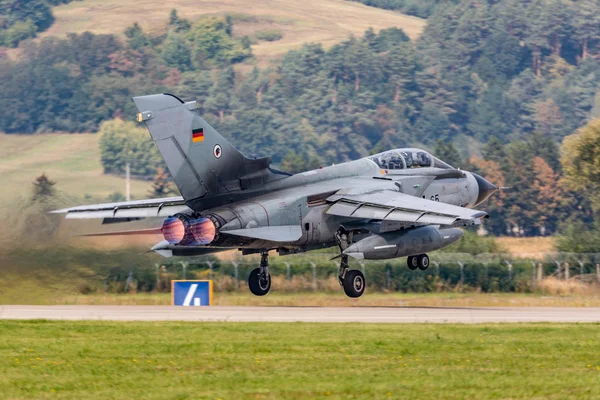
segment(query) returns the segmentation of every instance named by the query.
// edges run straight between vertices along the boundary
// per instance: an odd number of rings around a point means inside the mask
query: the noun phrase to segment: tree
[[[43,174],[36,178],[34,183],[32,199],[34,201],[39,201],[43,202],[55,195],[55,190],[54,186],[56,182],[50,180],[44,172]]]
[[[158,167],[152,183],[152,186],[148,194],[152,198],[157,198],[166,197],[172,195],[178,194],[177,190],[174,186],[172,181],[169,175],[162,167]]]
[[[426,104],[423,109],[419,118],[416,122],[413,128],[415,133],[415,139],[422,143],[431,143],[436,139],[449,140],[453,135],[453,131],[448,116],[441,112],[437,107],[432,104]]]
[[[564,140],[561,148],[562,152],[561,162],[564,174],[563,179],[568,188],[578,191],[585,191],[589,196],[597,216],[600,212],[600,119],[596,119],[576,131],[573,135],[567,136]]]
[[[185,71],[191,69],[191,51],[187,44],[184,36],[173,32],[170,32],[162,46],[161,56],[167,66],[178,68],[181,71]]]
[[[177,14],[177,9],[173,8],[170,13],[168,26],[176,32],[187,32],[191,27],[189,20],[185,19],[179,18]]]
[[[600,35],[600,3],[596,0],[578,0],[575,7],[576,11],[573,21],[573,25],[575,29],[575,35],[581,47],[581,61],[585,61],[589,52],[589,45],[592,40],[597,40]]]
[[[533,163],[534,179],[532,183],[532,187],[537,193],[537,206],[538,214],[535,218],[535,224],[540,230],[541,235],[547,232],[554,232],[559,224],[561,216],[564,215],[563,203],[565,196],[564,190],[560,184],[558,174],[539,156],[534,158]]]
[[[438,158],[456,168],[464,167],[464,161],[458,151],[451,142],[446,142],[440,138],[435,145],[434,151],[434,155]]]
[[[99,129],[100,139],[101,161],[105,173],[120,174],[124,173],[126,164],[129,163],[132,175],[145,176],[151,176],[156,172],[157,168],[163,166],[163,162],[156,146],[144,128],[139,127],[133,122],[116,119],[103,122]]]
[[[136,21],[132,26],[130,26],[126,29],[124,33],[127,39],[128,44],[129,48],[134,49],[139,49],[149,45],[149,40],[146,36],[141,28]]]
[[[190,42],[194,64],[197,68],[202,69],[217,65],[222,66],[242,61],[251,55],[251,50],[243,46],[240,40],[232,37],[225,19],[214,17],[206,17],[195,22],[190,30],[187,34],[187,37]]]
[[[490,215],[490,219],[485,221],[486,229],[494,234],[499,235],[505,234],[507,230],[506,222],[504,219],[507,196],[506,192],[500,192],[493,195],[485,204],[485,210]],[[481,175],[486,179],[499,187],[505,186],[505,178],[500,163],[492,159],[485,160],[478,157],[473,157],[469,160],[473,170]]]

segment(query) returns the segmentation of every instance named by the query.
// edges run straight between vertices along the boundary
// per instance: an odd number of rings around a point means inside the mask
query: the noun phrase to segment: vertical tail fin
[[[210,197],[242,190],[272,179],[272,175],[269,170],[270,158],[248,159],[232,145],[195,112],[196,102],[184,102],[172,94],[158,94],[132,98],[139,110],[138,121],[145,123],[182,195],[187,202],[193,202],[197,199]]]

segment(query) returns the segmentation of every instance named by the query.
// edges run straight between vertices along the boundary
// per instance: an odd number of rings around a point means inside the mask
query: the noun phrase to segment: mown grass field
[[[225,0],[217,2],[208,0],[174,0],[166,2],[157,0],[83,0],[53,8],[56,21],[43,36],[52,35],[63,36],[70,32],[80,33],[86,31],[101,33],[120,34],[128,26],[137,21],[144,30],[155,33],[161,33],[166,29],[170,10],[176,8],[180,16],[193,20],[208,15],[221,15],[230,14],[236,18],[234,35],[253,35],[255,32],[268,29],[279,29],[283,34],[282,39],[273,42],[261,41],[253,46],[253,52],[260,61],[280,57],[288,51],[308,42],[318,42],[326,46],[330,46],[347,38],[351,35],[362,35],[367,28],[372,27],[377,30],[392,27],[402,28],[412,39],[419,35],[426,22],[419,18],[407,16],[396,12],[365,6],[359,3],[342,0],[279,0],[275,2],[264,0],[248,2],[241,0]]]
[[[253,296],[244,285],[239,292],[217,292],[214,296],[214,304],[222,306],[257,306],[322,307],[326,306],[343,307],[600,307],[600,293],[581,295],[558,295],[513,293],[398,293],[367,292],[359,299],[351,299],[344,294],[341,288],[335,292],[307,292],[293,293],[281,291],[274,291],[263,297]],[[81,305],[171,305],[171,293],[151,293],[123,294],[105,293],[79,294],[69,290],[57,291],[55,285],[45,286],[34,286],[31,281],[7,280],[0,279],[0,283],[7,288],[5,293],[0,296],[0,303],[5,304]]]
[[[600,398],[600,326],[596,324],[396,325],[279,323],[176,323],[1,321],[0,326],[0,390],[4,399],[190,399],[194,398],[221,399],[595,399]]]
[[[2,194],[0,198],[0,209],[21,198],[30,196],[32,185],[36,177],[44,173],[52,180],[56,182],[56,189],[68,196],[83,198],[86,194],[97,199],[104,199],[110,194],[117,192],[125,193],[125,178],[103,174],[100,158],[100,151],[98,145],[99,135],[93,134],[69,134],[9,135],[0,133],[0,176],[2,180]],[[131,185],[132,195],[136,198],[146,198],[151,182],[132,180]]]

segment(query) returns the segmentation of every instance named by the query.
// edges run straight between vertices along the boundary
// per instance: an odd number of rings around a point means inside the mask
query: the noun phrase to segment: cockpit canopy
[[[389,170],[410,169],[432,167],[444,169],[454,169],[453,167],[428,153],[419,149],[407,148],[405,149],[397,149],[384,152],[368,157],[371,160],[377,164],[381,169]]]

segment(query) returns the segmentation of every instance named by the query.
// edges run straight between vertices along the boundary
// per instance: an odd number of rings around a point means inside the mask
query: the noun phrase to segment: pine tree
[[[581,48],[581,61],[585,61],[589,53],[589,46],[591,41],[598,38],[600,35],[600,2],[597,0],[578,0],[575,4],[575,8],[576,12],[573,19],[573,24],[576,36]]]
[[[43,174],[37,177],[34,183],[33,191],[32,200],[36,202],[41,201],[45,201],[51,198],[55,195],[55,190],[54,186],[56,182],[50,180],[45,173],[41,173]]]
[[[177,68],[181,71],[185,71],[191,69],[191,52],[189,47],[188,47],[184,36],[173,32],[170,32],[162,46],[161,57],[168,66]]]

